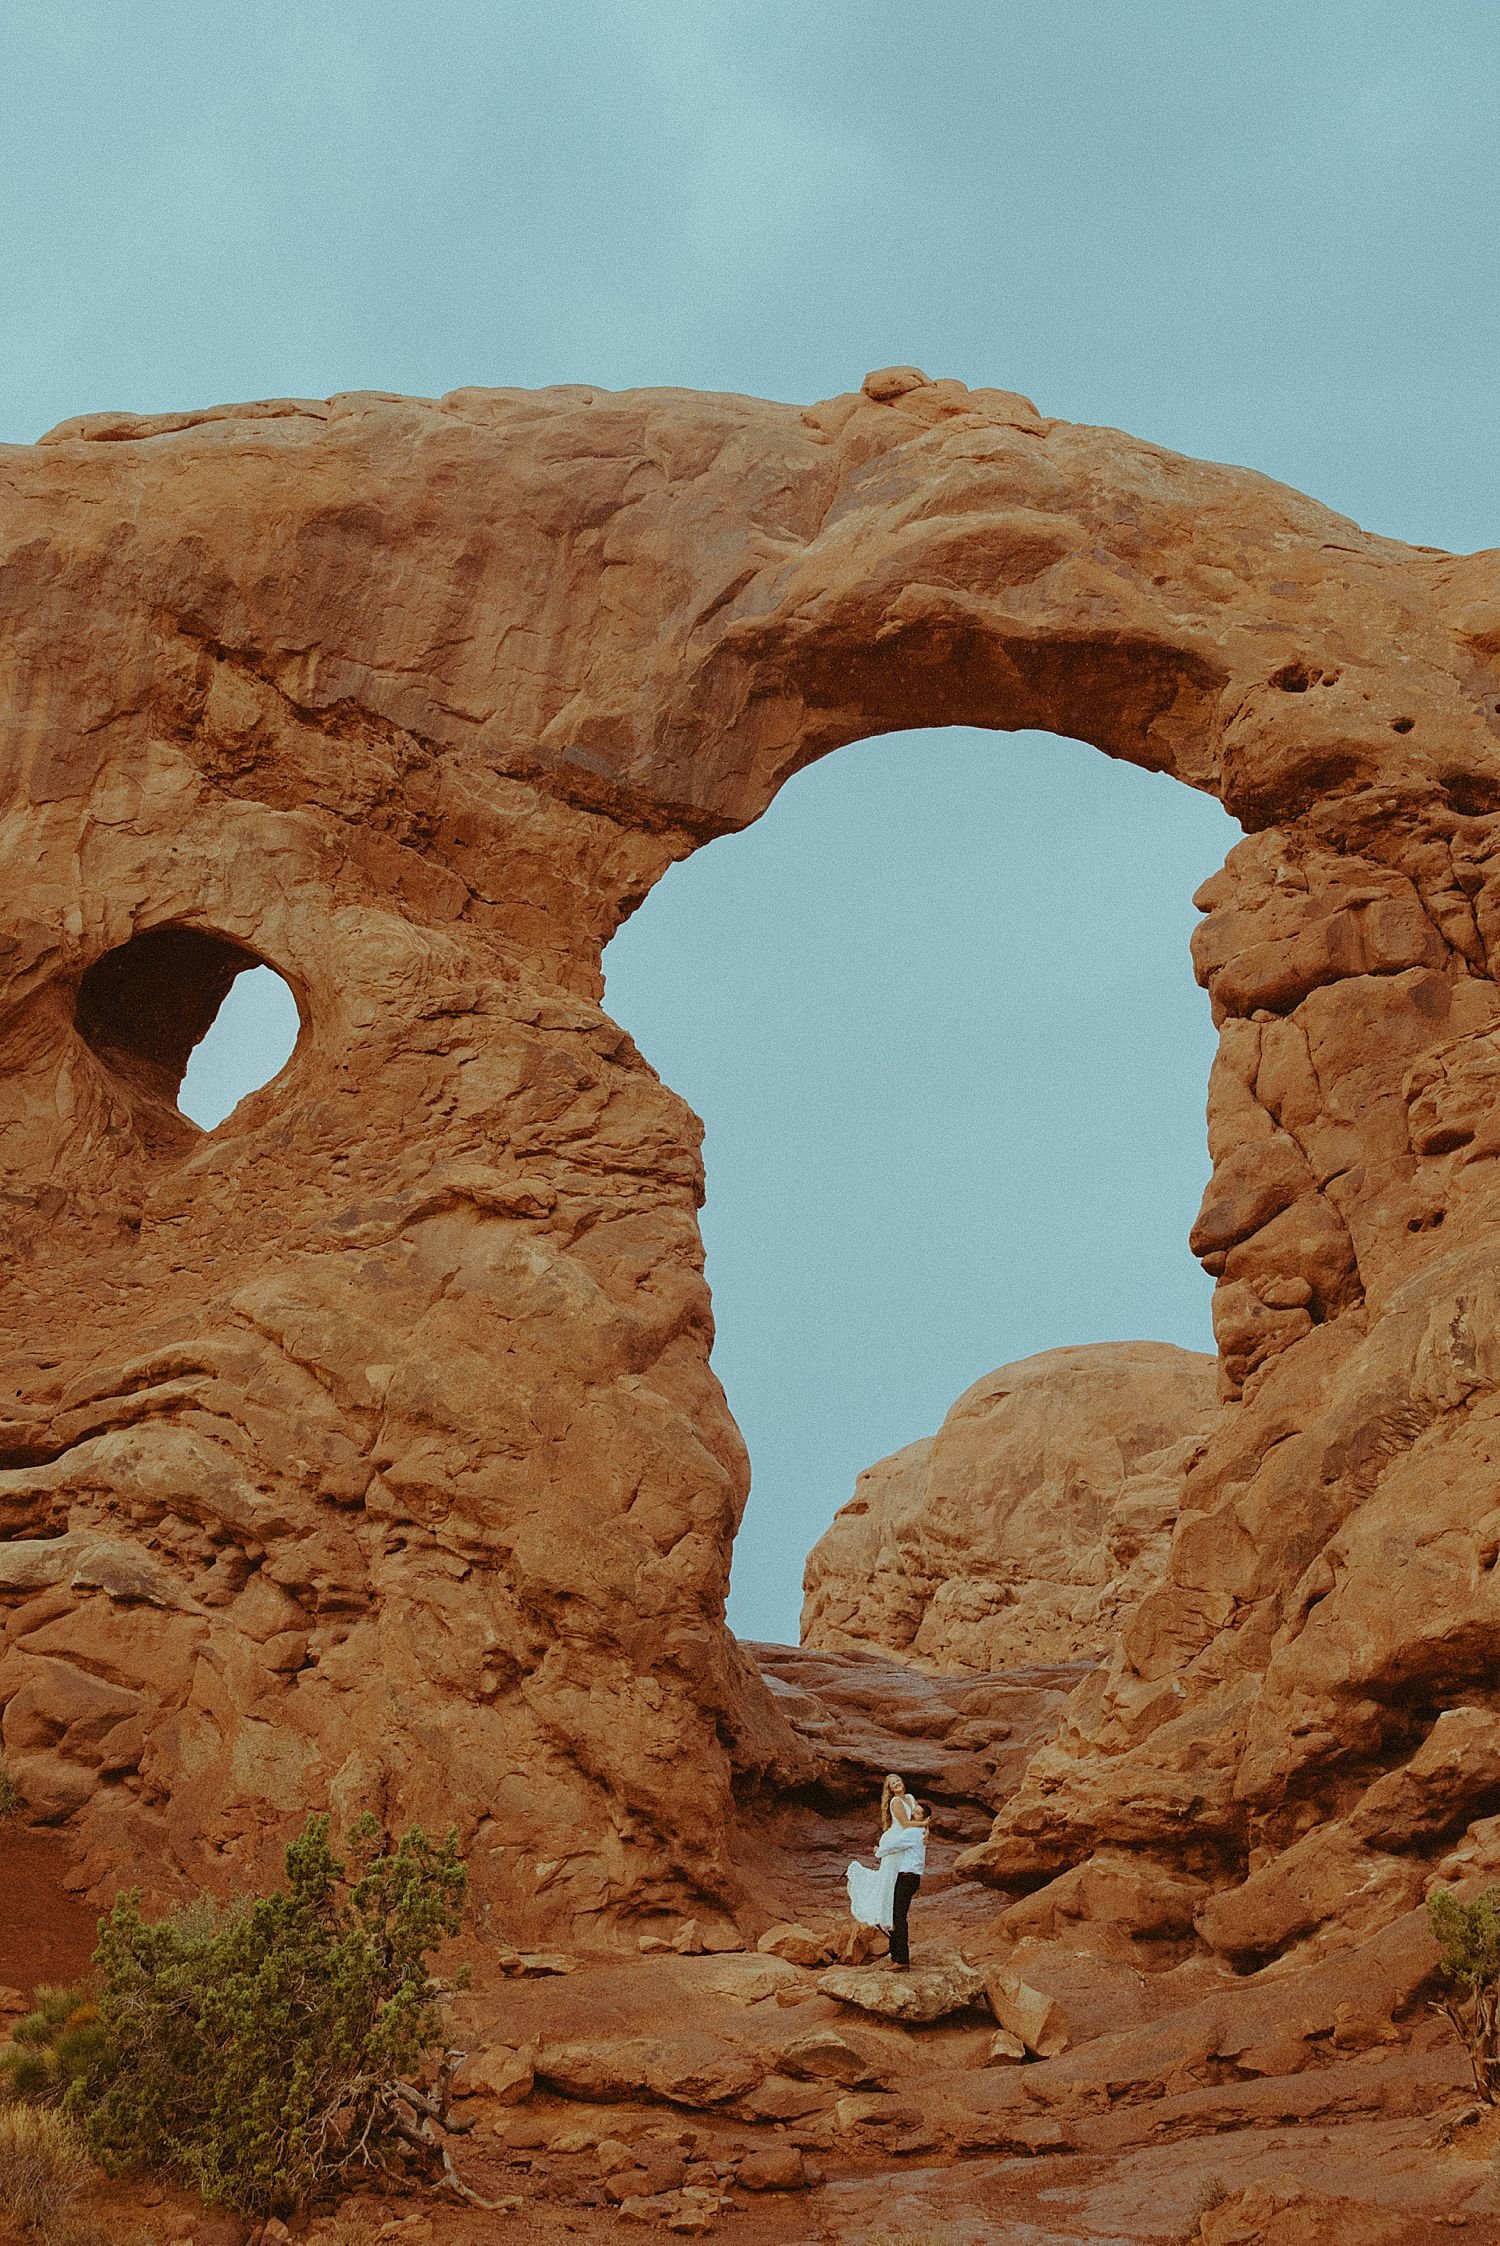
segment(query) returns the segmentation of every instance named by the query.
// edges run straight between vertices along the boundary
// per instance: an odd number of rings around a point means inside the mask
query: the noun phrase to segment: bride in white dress
[[[901,1970],[908,1965],[907,1910],[920,1882],[925,1863],[928,1813],[906,1789],[902,1776],[891,1774],[885,1780],[881,1805],[881,1831],[876,1851],[877,1865],[873,1869],[857,1859],[849,1864],[846,1877],[852,1915],[858,1923],[881,1928],[891,1936],[891,1961]]]

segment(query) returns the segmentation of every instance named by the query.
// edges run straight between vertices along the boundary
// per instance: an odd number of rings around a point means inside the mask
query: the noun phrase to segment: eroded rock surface
[[[861,1473],[853,1496],[808,1556],[801,1635],[812,1649],[883,1648],[938,1670],[995,1670],[1024,1663],[1098,1659],[1108,1652],[1126,1617],[1163,1580],[1185,1473],[1220,1416],[1214,1358],[1157,1343],[1126,1343],[1053,1350],[987,1375],[958,1398],[935,1437],[911,1445]]]
[[[1198,2213],[1236,2210],[1246,2239],[1283,2236],[1267,2216],[1338,2215],[1330,2241],[1396,2236],[1496,2238],[1492,2127],[1476,2126],[1466,2058],[1428,2001],[1432,1943],[1420,1911],[1310,1968],[1271,1966],[1244,1974],[1203,1952],[1150,1960],[1160,1941],[1122,1933],[1116,1957],[1059,1923],[1057,1882],[1022,1929],[1020,1907],[998,1915],[993,1894],[945,1878],[950,1844],[939,1838],[913,1914],[913,1973],[875,1965],[853,1979],[875,2010],[820,1989],[820,1970],[753,1951],[700,1955],[696,1920],[670,1921],[633,1956],[606,1942],[546,1962],[567,1972],[517,1972],[481,1913],[443,1963],[473,1969],[450,2001],[462,2134],[452,2147],[459,2175],[540,2239],[616,2237],[624,2206],[654,2234],[733,2235],[755,2246],[801,2246],[808,2239],[889,2241],[895,2219],[918,2237],[1147,2241],[1198,2236]],[[0,1828],[8,1884],[0,1934],[0,1993],[0,2035],[27,2007],[37,1981],[82,1970],[93,1939],[93,1913],[65,1891],[67,1836]],[[341,2231],[401,2224],[439,2246],[475,2246],[494,2226],[442,2198],[396,2195],[345,2203]],[[112,2181],[99,2218],[110,2237],[134,2219],[218,2236],[223,2217],[200,2218],[196,2202],[148,2177]],[[924,1980],[965,2000],[928,2021],[885,2017],[888,1991]],[[805,1824],[780,1905],[807,1908],[820,1879]],[[876,1677],[896,1667],[851,1655],[840,1665],[864,1671],[867,1721],[878,1718]],[[781,2189],[811,2194],[781,2219],[768,2204]],[[893,1688],[889,1717],[904,1721],[917,1694]],[[874,1824],[870,1797],[852,1820],[860,1844]],[[1325,2237],[1293,2226],[1288,2241]],[[326,2217],[308,2235],[334,2237]]]
[[[0,457],[0,1160],[5,1164],[0,1512],[5,1750],[36,1814],[72,1823],[89,1876],[241,1880],[309,1803],[452,1820],[514,1922],[675,1906],[738,1908],[732,1789],[805,1777],[807,1758],[722,1630],[722,1589],[747,1466],[708,1362],[697,1125],[599,1008],[601,945],[673,860],[760,813],[791,772],[848,739],[918,723],[1050,728],[1217,794],[1249,832],[1205,891],[1196,959],[1222,1031],[1209,1102],[1214,1173],[1194,1241],[1215,1274],[1224,1420],[1187,1476],[1164,1586],[1145,1598],[979,1853],[987,1877],[1032,1884],[1123,1854],[1215,1896],[1193,1937],[1242,1960],[1266,1940],[1335,1940],[1344,1906],[1276,1868],[1317,1827],[1390,1911],[1495,1802],[1487,1763],[1451,1765],[1429,1737],[1445,1710],[1491,1711],[1499,1614],[1500,1303],[1493,1269],[1500,1123],[1500,555],[1455,557],[1382,539],[1267,479],[1046,418],[1015,395],[894,371],[811,409],[683,393],[461,391],[436,402],[365,395],[76,422]],[[292,983],[305,1027],[284,1075],[205,1138],[173,1106],[181,1065],[232,974],[258,959]]]

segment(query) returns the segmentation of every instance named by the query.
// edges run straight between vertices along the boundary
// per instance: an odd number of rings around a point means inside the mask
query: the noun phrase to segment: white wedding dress
[[[925,1866],[926,1832],[924,1825],[899,1826],[893,1822],[881,1836],[877,1846],[877,1865],[873,1869],[857,1859],[848,1864],[846,1879],[852,1916],[859,1923],[891,1932],[893,1913],[896,1876],[903,1871],[921,1874]]]

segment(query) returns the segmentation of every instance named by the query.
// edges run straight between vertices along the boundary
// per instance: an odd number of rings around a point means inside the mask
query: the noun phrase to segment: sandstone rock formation
[[[468,2053],[453,2086],[469,2131],[452,2148],[460,2175],[539,2240],[605,2239],[627,2201],[652,2235],[724,2233],[758,2246],[802,2246],[809,2237],[888,2242],[892,2227],[981,2245],[1013,2235],[1151,2241],[1198,2236],[1197,2213],[1273,2181],[1276,2209],[1309,2191],[1340,2195],[1338,2239],[1363,2246],[1399,2214],[1404,2240],[1464,2235],[1496,2246],[1492,2128],[1476,2127],[1466,2058],[1423,1989],[1433,1947],[1420,1912],[1308,1970],[1239,1973],[1200,1951],[1166,1971],[1140,1971],[1142,1944],[1128,1939],[1113,1960],[1064,1929],[1016,1937],[1014,1910],[997,1919],[992,1895],[946,1876],[947,1843],[939,1839],[915,1914],[914,1973],[854,1975],[876,2010],[821,1991],[819,1970],[755,1952],[697,1955],[689,1919],[637,1956],[592,1944],[562,1976],[520,1973],[481,1924],[457,1948],[473,1979],[450,2000],[454,2047]],[[0,1984],[0,2029],[28,2008],[37,1983],[82,1971],[94,1940],[94,1913],[63,1891],[68,1836],[0,1824]],[[786,1660],[861,1689],[868,1720],[898,1731],[945,1695],[982,1691],[970,1679],[940,1680],[862,1655],[793,1655]],[[346,2202],[337,2237],[361,2220],[443,2246],[474,2246],[473,2214],[427,2195]],[[808,1902],[811,1848],[847,1854],[869,1839],[869,1795],[845,1812],[802,1817],[782,1901]],[[148,2176],[112,2182],[97,2218],[110,2238],[135,2219],[185,2230],[194,2217]],[[784,2226],[736,2200],[780,2178],[815,2194]],[[941,2019],[906,2023],[882,2015],[907,1982],[960,1999]],[[198,2224],[199,2246],[245,2246],[241,2226],[216,2214]],[[1013,1710],[1043,1688],[1013,1683]],[[334,2246],[332,2217],[306,2233]],[[1032,1904],[1056,1907],[1059,1882]]]
[[[1488,1751],[1455,1765],[1431,1734],[1445,1710],[1482,1732],[1495,1688],[1500,1360],[1493,1242],[1500,1143],[1500,558],[1403,547],[1255,475],[1043,417],[1023,398],[894,369],[819,407],[674,393],[461,391],[436,402],[364,394],[160,416],[93,415],[0,456],[0,1158],[5,1163],[0,1531],[5,1752],[37,1813],[73,1822],[87,1875],[238,1878],[308,1802],[452,1820],[517,1919],[735,1900],[731,1786],[808,1767],[722,1631],[722,1589],[747,1466],[708,1362],[697,1125],[599,1008],[601,945],[673,860],[760,813],[789,773],[848,739],[918,723],[1050,728],[1217,794],[1249,833],[1205,891],[1197,961],[1223,1035],[1209,1100],[1214,1174],[1194,1242],[1215,1273],[1224,1423],[1188,1476],[1168,1569],[981,1851],[988,1877],[1037,1884],[1107,1848],[1183,1866],[1218,1898],[1201,1936],[1234,1957],[1336,1927],[1342,1904],[1277,1868],[1319,1826],[1385,1908],[1498,1797]],[[233,973],[259,959],[282,971],[302,1005],[303,1038],[284,1074],[205,1138],[172,1105],[183,1060]]]
[[[919,1960],[907,1972],[893,1973],[882,1964],[831,1968],[819,1975],[819,1991],[854,2009],[905,2023],[928,2023],[987,2004],[986,1985],[983,1976],[956,1952],[946,1952]]]
[[[952,1406],[936,1436],[910,1445],[860,1474],[854,1494],[808,1556],[801,1634],[804,1645],[823,1649],[883,1648],[939,1671],[992,1671],[1019,1664],[1102,1658],[1133,1608],[1163,1580],[1184,1477],[1219,1416],[1215,1359],[1156,1342],[1058,1349],[1001,1369],[977,1382]]]
[[[970,1818],[977,1803],[995,1804],[1013,1791],[1037,1746],[1054,1735],[1062,1706],[1087,1664],[1028,1665],[1022,1673],[940,1675],[865,1649],[845,1654],[746,1642],[742,1650],[753,1659],[779,1713],[811,1750],[817,1766],[817,1789],[821,1802],[878,1804],[885,1775],[897,1768],[939,1816]],[[838,1869],[841,1892],[844,1863]]]

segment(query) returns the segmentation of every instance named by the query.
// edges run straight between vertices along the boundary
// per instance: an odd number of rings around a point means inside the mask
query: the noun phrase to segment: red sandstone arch
[[[789,772],[843,741],[920,721],[1055,729],[1213,792],[1254,832],[1208,889],[1197,960],[1223,1029],[1210,1104],[1215,1172],[1198,1243],[1222,1281],[1217,1321],[1232,1424],[1196,1469],[1171,1573],[976,1867],[1033,1882],[1108,1844],[1188,1856],[1215,1893],[1204,1937],[1239,1955],[1292,1924],[1266,1879],[1311,1815],[1393,1865],[1393,1897],[1463,1811],[1411,1757],[1444,1697],[1474,1692],[1495,1648],[1487,1459],[1499,1366],[1490,1265],[1499,1040],[1491,820],[1500,798],[1500,567],[1387,542],[1262,477],[1041,418],[1024,399],[895,372],[814,409],[684,393],[462,392],[436,403],[360,395],[160,417],[92,416],[4,456],[0,1139],[6,1166],[0,1583],[11,1620],[0,1672],[6,1750],[37,1809],[74,1825],[90,1872],[240,1876],[309,1800],[457,1817],[486,1879],[527,1919],[648,1907],[688,1890],[731,1905],[731,1778],[807,1770],[723,1635],[720,1603],[745,1462],[708,1365],[695,1123],[597,1008],[600,947],[670,861],[760,811]],[[72,994],[93,964],[141,930],[188,920],[285,967],[308,1016],[295,1087],[185,1160],[154,1141],[128,1083],[76,1035]]]

